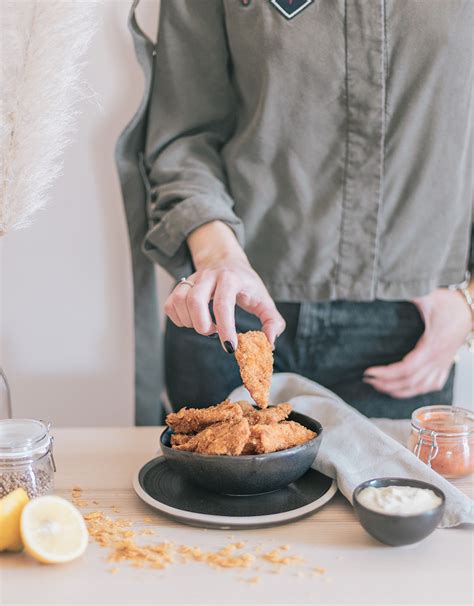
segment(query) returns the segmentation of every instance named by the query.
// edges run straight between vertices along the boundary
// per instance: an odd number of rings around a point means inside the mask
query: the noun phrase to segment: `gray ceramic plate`
[[[160,456],[147,463],[137,471],[133,479],[133,486],[138,496],[144,501],[161,512],[183,523],[201,527],[228,529],[266,527],[286,523],[308,515],[315,512],[328,502],[338,490],[335,481],[313,469],[287,487],[271,493],[248,496],[229,496],[212,493],[188,481],[173,471],[164,458]]]

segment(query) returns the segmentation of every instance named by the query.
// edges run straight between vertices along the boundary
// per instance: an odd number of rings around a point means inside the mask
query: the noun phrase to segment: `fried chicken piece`
[[[254,425],[250,427],[250,437],[243,450],[242,454],[260,454],[273,452],[290,448],[303,444],[317,436],[317,434],[298,423],[293,421],[282,421],[284,422],[267,425],[261,424]]]
[[[189,451],[204,454],[237,456],[241,454],[245,445],[249,439],[250,435],[250,429],[247,419],[243,418],[235,423],[224,422],[213,424],[192,437],[186,443],[173,447],[179,450]]]
[[[235,402],[235,404],[238,404],[242,410],[244,417],[249,417],[254,411],[255,413],[255,407],[249,402],[245,400],[243,400]]]
[[[186,434],[182,433],[174,434],[174,432],[171,436],[171,445],[174,446],[178,446],[184,444],[190,440],[193,436],[193,434]]]
[[[292,406],[288,403],[284,403],[269,407],[262,410],[256,410],[253,405],[246,401],[239,401],[235,403],[241,407],[244,417],[248,419],[249,425],[278,423],[286,419],[292,410]]]
[[[232,403],[228,400],[225,401],[215,406],[201,409],[184,407],[179,412],[167,414],[166,423],[177,434],[182,433],[186,434],[198,432],[215,423],[226,421],[236,422],[243,418],[242,409],[236,404]]]
[[[243,383],[256,403],[261,408],[267,408],[269,401],[269,393],[273,367],[273,358],[272,347],[265,334],[260,331],[251,331],[238,334],[238,345],[235,355],[240,368],[240,372]]]

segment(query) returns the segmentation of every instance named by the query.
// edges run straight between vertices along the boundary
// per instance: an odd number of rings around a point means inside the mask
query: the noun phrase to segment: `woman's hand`
[[[407,398],[442,389],[447,379],[456,354],[472,328],[472,314],[460,291],[439,289],[429,295],[413,300],[425,323],[425,330],[414,349],[399,362],[384,366],[371,367],[365,371],[363,380],[377,390],[388,394],[396,398]]]
[[[257,316],[262,324],[262,329],[272,345],[285,328],[285,323],[262,281],[250,264],[231,229],[222,222],[216,221],[204,225],[193,231],[187,239],[196,270],[187,280],[195,283],[193,287],[186,284],[178,284],[168,297],[164,308],[166,313],[177,326],[193,328],[202,335],[210,335],[217,332],[224,348],[230,354],[237,348],[237,337],[235,323],[235,305]],[[209,310],[209,304],[212,299],[215,324]]]

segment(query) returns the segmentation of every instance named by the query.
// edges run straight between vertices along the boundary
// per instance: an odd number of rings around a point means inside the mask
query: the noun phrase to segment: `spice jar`
[[[420,459],[441,475],[447,478],[455,478],[464,476],[474,471],[474,413],[466,409],[452,406],[434,405],[419,408],[412,413],[411,422],[411,433],[408,443],[408,448]]]
[[[49,433],[50,425],[38,420],[28,419],[2,419],[0,423],[0,498],[18,488],[24,488],[30,498],[36,497],[52,492],[54,485],[54,478],[55,464],[53,456],[53,438]]]

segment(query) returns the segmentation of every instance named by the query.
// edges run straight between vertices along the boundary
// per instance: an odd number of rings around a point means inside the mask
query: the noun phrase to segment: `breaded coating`
[[[256,403],[261,408],[267,408],[269,401],[269,393],[273,367],[273,358],[272,347],[265,334],[260,331],[251,331],[238,334],[238,345],[235,355],[240,368],[240,372],[243,383]]]
[[[250,426],[250,437],[243,450],[242,454],[260,454],[273,452],[290,448],[303,444],[317,436],[317,434],[298,423],[293,421],[282,421],[284,422],[267,425],[261,424]]]
[[[168,414],[166,418],[166,424],[171,427],[174,433],[182,433],[186,434],[199,432],[212,424],[227,421],[236,422],[243,418],[242,409],[236,404],[232,403],[228,399],[215,406],[200,409],[183,407],[179,412]]]
[[[286,419],[292,410],[292,406],[288,403],[284,403],[269,407],[262,410],[256,410],[253,405],[245,401],[239,401],[235,403],[241,407],[244,417],[248,419],[249,425],[278,423]]]
[[[184,444],[190,440],[193,435],[194,434],[187,434],[179,433],[177,434],[172,434],[171,437],[171,445],[174,446],[178,446]]]
[[[224,422],[213,424],[192,437],[185,443],[179,446],[173,446],[179,450],[189,451],[202,454],[219,455],[227,455],[236,456],[240,455],[250,436],[250,429],[247,419],[243,418],[235,423]]]
[[[247,418],[252,415],[252,413],[256,411],[254,405],[249,402],[245,400],[243,400],[235,402],[235,404],[238,404],[241,408],[245,417],[247,417]]]

